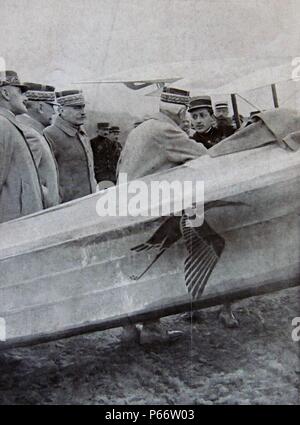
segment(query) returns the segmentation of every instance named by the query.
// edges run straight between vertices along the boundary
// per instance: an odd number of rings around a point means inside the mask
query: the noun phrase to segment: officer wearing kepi
[[[39,211],[43,209],[43,195],[37,170],[32,154],[22,129],[16,118],[16,116],[27,112],[25,104],[25,100],[24,93],[28,90],[26,86],[21,84],[15,71],[8,70],[0,73],[0,184],[0,223],[14,219]]]
[[[109,139],[114,142],[119,144],[120,150],[121,148],[121,146],[119,142],[120,128],[117,126],[111,126],[109,130]]]
[[[67,90],[56,93],[57,102],[60,106],[60,111],[53,124],[44,130],[44,134],[47,140],[51,145],[58,165],[59,173],[59,189],[62,202],[70,201],[90,194],[96,191],[96,182],[94,174],[94,168],[93,155],[89,140],[83,126],[86,117],[85,110],[85,100],[81,91],[75,90]]]
[[[110,127],[108,122],[101,122],[97,124],[97,135],[91,142],[94,158],[96,179],[100,189],[104,189],[112,184],[116,184],[117,179],[116,174],[116,169],[121,151],[121,146],[118,141],[119,133],[119,127]]]
[[[48,208],[56,205],[60,203],[59,194],[58,169],[52,148],[43,135],[43,130],[52,123],[52,118],[55,114],[54,107],[56,105],[55,92],[55,88],[51,86],[34,83],[25,83],[29,90],[25,93],[26,99],[27,114],[18,115],[17,119],[21,125],[25,136],[34,158],[39,175],[44,197],[44,207]]]
[[[218,102],[216,103],[215,104],[215,115],[217,123],[217,127],[221,134],[222,139],[226,138],[230,136],[235,132],[235,128],[232,121],[231,117],[229,115],[229,110],[228,103],[226,102]]]
[[[192,124],[193,129],[194,127],[195,132],[192,137],[196,142],[201,143],[208,149],[218,143],[222,140],[222,135],[219,129],[215,127],[216,120],[213,111],[211,98],[208,96],[198,96],[191,99],[188,111],[190,113]]]
[[[98,183],[106,179],[105,173],[106,165],[106,161],[102,154],[103,146],[106,145],[109,134],[109,130],[110,126],[109,122],[98,122],[97,125],[97,134],[95,138],[91,139],[91,147],[93,152],[95,177],[97,182]]]

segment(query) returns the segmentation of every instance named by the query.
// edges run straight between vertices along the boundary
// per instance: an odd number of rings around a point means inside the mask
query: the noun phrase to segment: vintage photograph
[[[0,405],[154,405],[173,406],[224,405],[300,405],[300,91],[300,0],[0,0]],[[177,410],[178,414],[192,415],[194,410]],[[105,419],[125,419],[116,416]]]

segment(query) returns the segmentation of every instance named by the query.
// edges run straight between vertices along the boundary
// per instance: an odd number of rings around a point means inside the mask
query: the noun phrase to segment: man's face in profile
[[[9,97],[10,109],[15,115],[19,115],[27,112],[26,103],[26,98],[20,87],[14,86],[4,86],[3,89],[6,90],[7,94]]]

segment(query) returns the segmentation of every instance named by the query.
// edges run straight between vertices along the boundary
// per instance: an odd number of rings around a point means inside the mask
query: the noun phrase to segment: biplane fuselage
[[[44,341],[83,332],[108,328],[183,311],[191,307],[191,300],[184,283],[183,264],[186,248],[182,242],[175,243],[151,268],[139,281],[132,279],[132,274],[139,274],[149,263],[155,253],[133,253],[131,248],[147,240],[157,228],[162,219],[148,216],[133,217],[129,216],[99,217],[96,211],[97,201],[104,192],[100,192],[14,221],[1,224],[0,257],[1,268],[0,285],[0,348]],[[155,180],[204,181],[205,201],[224,200],[241,202],[245,205],[214,208],[206,212],[205,219],[227,241],[224,251],[209,279],[203,295],[194,304],[194,309],[298,285],[300,274],[299,197],[300,169],[300,150],[296,152],[281,149],[276,144],[214,158],[206,156],[156,175]],[[150,186],[153,175],[141,179]],[[115,191],[115,187],[107,190]]]

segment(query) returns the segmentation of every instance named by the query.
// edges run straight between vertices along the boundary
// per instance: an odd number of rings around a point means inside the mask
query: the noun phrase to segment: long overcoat
[[[159,172],[173,167],[206,154],[207,150],[203,145],[192,140],[188,136],[170,117],[162,113],[161,112],[132,130],[127,139],[119,160],[118,167],[118,173],[127,173],[127,181]]]
[[[16,119],[14,114],[2,107],[0,109],[0,223],[8,221],[29,214],[39,211],[43,209],[43,199],[42,190],[36,166],[33,157],[21,128]]]
[[[61,202],[67,202],[90,194],[96,191],[96,182],[94,172],[94,168],[93,155],[89,140],[83,128],[77,129],[59,116],[58,116],[53,124],[44,130],[44,135],[52,147],[58,167],[59,173],[59,187]]]
[[[54,155],[51,147],[43,135],[43,129],[39,132],[39,123],[27,114],[24,114],[17,117],[18,122],[20,123],[25,136],[34,158],[38,172],[43,191],[45,208],[48,208],[59,204],[60,201],[59,196],[58,169]]]

